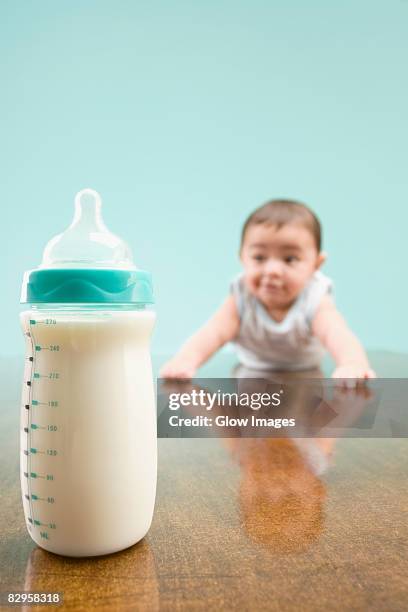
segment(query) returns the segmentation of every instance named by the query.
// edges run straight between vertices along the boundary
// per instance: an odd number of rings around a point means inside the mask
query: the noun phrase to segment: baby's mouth
[[[280,292],[284,289],[282,284],[270,283],[264,283],[259,287],[264,291],[270,293],[275,293]]]

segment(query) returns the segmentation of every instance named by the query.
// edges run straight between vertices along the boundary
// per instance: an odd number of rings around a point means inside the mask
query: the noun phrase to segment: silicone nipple
[[[51,239],[46,246],[43,254],[43,258],[40,268],[99,268],[136,270],[130,249],[126,243],[108,230],[103,221],[101,214],[101,199],[98,193],[91,189],[85,189],[77,193],[75,200],[75,212],[73,220],[67,230]]]

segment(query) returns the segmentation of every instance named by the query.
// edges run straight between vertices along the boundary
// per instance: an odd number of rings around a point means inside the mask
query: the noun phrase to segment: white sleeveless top
[[[325,352],[323,347],[319,340],[312,334],[311,325],[318,307],[324,295],[332,292],[333,285],[331,280],[320,272],[316,270],[309,282],[289,309],[283,321],[277,322],[271,317],[261,302],[254,297],[248,290],[241,275],[234,279],[231,285],[231,292],[235,299],[240,319],[240,328],[234,342],[239,360],[245,366],[249,368],[275,370],[302,370],[318,367]]]

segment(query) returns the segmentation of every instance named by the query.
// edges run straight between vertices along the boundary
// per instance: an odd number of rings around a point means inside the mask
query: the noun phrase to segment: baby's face
[[[262,224],[250,226],[246,232],[241,252],[241,260],[243,265],[245,282],[251,293],[267,308],[287,308],[296,299],[311,277],[325,259],[324,254],[318,253],[313,236],[308,229],[296,223],[289,223],[278,229],[276,225]]]

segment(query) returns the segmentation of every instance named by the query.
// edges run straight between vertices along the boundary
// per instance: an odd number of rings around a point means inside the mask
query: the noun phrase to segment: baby
[[[243,273],[231,283],[230,294],[208,322],[189,339],[174,357],[163,366],[160,373],[163,378],[191,379],[199,367],[227,342],[234,341],[240,362],[248,368],[262,370],[306,370],[318,367],[326,349],[337,364],[332,377],[362,379],[371,378],[376,375],[370,367],[365,351],[356,336],[352,333],[332,300],[332,281],[319,271],[327,255],[321,251],[321,226],[315,214],[304,204],[288,200],[272,200],[255,210],[245,222],[242,232],[240,251]]]

